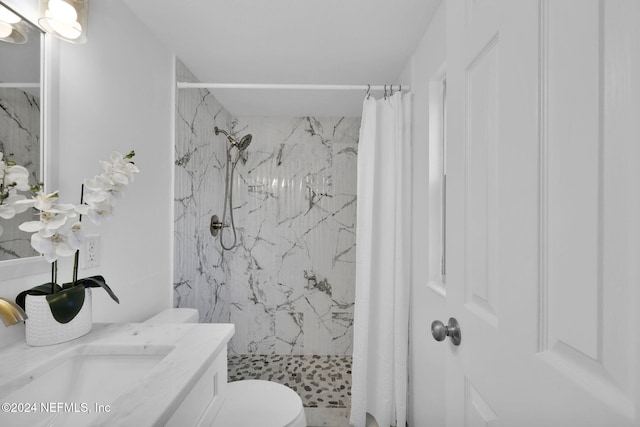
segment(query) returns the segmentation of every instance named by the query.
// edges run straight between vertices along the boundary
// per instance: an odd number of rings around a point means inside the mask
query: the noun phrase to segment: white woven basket
[[[45,296],[38,296],[26,295],[25,308],[28,318],[25,322],[26,326],[26,341],[28,345],[35,346],[44,346],[56,344],[72,340],[88,333],[92,327],[92,305],[91,288],[85,288],[85,298],[83,306],[75,318],[65,324],[57,322],[53,316],[50,308]]]

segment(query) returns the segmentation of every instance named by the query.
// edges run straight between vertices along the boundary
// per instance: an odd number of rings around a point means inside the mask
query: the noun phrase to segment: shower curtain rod
[[[382,91],[386,90],[393,91],[410,91],[410,85],[343,85],[321,84],[251,84],[229,83],[199,83],[177,82],[178,89],[198,89],[202,88],[213,89],[263,89],[296,90],[341,90],[364,91]]]

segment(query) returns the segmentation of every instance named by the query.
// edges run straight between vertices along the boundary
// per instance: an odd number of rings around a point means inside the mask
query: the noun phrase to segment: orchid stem
[[[51,292],[52,294],[56,293],[57,275],[57,260],[52,263],[52,273],[51,288]]]
[[[79,255],[80,251],[76,250],[74,258],[73,277],[73,286],[75,286],[77,282],[78,270],[79,259]],[[82,184],[81,187],[80,205],[84,204],[83,203],[84,191],[84,184]],[[80,223],[82,220],[82,216],[80,213],[79,219]]]
[[[84,204],[83,203],[84,191],[84,184],[81,184],[81,188],[80,205]],[[82,220],[82,214],[80,214],[79,217],[79,222],[83,221]]]
[[[78,249],[75,253],[74,259],[73,276],[73,286],[75,286],[77,282],[78,270],[79,259],[79,255],[80,251]]]

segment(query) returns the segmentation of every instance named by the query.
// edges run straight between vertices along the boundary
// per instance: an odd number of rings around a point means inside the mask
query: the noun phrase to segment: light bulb
[[[50,12],[50,17],[54,20],[67,24],[73,24],[77,19],[77,12],[75,8],[70,4],[65,1],[61,0],[50,0],[48,6],[48,12]]]
[[[5,38],[11,35],[13,31],[13,28],[8,24],[4,22],[0,21],[0,38]]]
[[[15,24],[21,21],[21,18],[17,15],[9,10],[5,7],[1,5],[0,6],[0,21],[3,21],[4,23],[11,24]]]
[[[77,39],[82,33],[82,29],[81,25],[77,22],[67,23],[59,21],[55,19],[50,19],[49,24],[54,31],[61,36],[67,39],[72,40]]]

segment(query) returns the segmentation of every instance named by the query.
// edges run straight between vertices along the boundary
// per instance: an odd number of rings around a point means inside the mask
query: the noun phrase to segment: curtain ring
[[[387,85],[384,85],[384,98],[386,101],[387,97]]]
[[[368,86],[366,93],[366,99],[370,99],[371,86],[370,84],[366,85]]]
[[[401,94],[402,90],[402,86],[400,83],[399,87],[399,91]]]
[[[393,96],[393,85],[390,85],[390,97]]]

